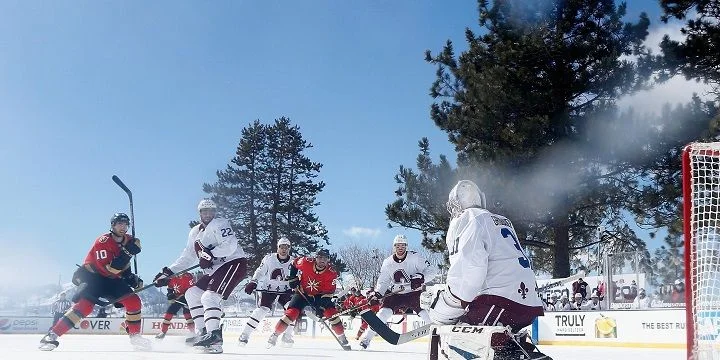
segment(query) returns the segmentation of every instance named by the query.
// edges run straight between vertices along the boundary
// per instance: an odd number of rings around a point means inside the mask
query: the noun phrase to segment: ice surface
[[[136,352],[132,350],[127,335],[79,335],[69,334],[60,338],[60,347],[50,352],[44,352],[37,349],[41,335],[24,335],[2,334],[0,338],[0,360],[18,360],[42,359],[67,360],[92,359],[96,360],[165,359],[199,359],[239,359],[244,358],[260,360],[296,359],[389,360],[421,360],[426,358],[427,341],[418,341],[397,346],[389,345],[377,337],[368,350],[358,350],[357,342],[351,342],[354,350],[349,352],[343,351],[333,339],[325,338],[297,338],[294,348],[265,348],[265,339],[260,337],[252,337],[246,348],[238,347],[235,336],[225,336],[224,354],[212,355],[198,355],[184,344],[184,336],[169,336],[162,340],[157,340],[150,336],[145,336],[153,341],[154,349],[149,352]],[[615,360],[683,360],[685,355],[685,349],[642,349],[636,348],[541,346],[542,351],[553,357],[554,360]]]

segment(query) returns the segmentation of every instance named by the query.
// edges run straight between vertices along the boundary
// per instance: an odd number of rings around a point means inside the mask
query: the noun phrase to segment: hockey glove
[[[210,248],[203,245],[200,241],[196,241],[194,246],[199,260],[199,264],[202,269],[207,269],[213,267],[213,261],[215,258],[212,253]]]
[[[246,294],[250,295],[257,287],[257,282],[253,281],[249,281],[245,286],[244,290]]]
[[[131,255],[135,255],[141,252],[141,246],[140,239],[136,238],[129,240],[128,243],[123,246],[125,251]]]
[[[412,290],[418,289],[424,286],[424,275],[419,273],[416,273],[410,280],[410,286]]]
[[[376,305],[380,303],[380,300],[382,296],[377,292],[373,292],[372,294],[368,295],[367,299],[367,303],[371,305]]]
[[[173,288],[169,287],[167,290],[167,298],[168,300],[172,300],[176,299],[177,296]]]
[[[167,267],[165,267],[154,277],[153,282],[156,287],[160,287],[167,286],[169,282],[170,278],[174,273],[174,272]]]
[[[130,271],[125,270],[122,275],[123,280],[132,288],[135,289],[141,288],[143,286],[143,282],[141,278],[135,274]]]
[[[287,278],[289,288],[294,290],[298,289],[299,285],[300,285],[300,281],[298,277],[295,277],[291,278]]]
[[[434,323],[445,325],[456,324],[459,318],[466,313],[462,300],[456,297],[448,290],[439,290],[435,295],[435,296],[428,311],[429,316]]]

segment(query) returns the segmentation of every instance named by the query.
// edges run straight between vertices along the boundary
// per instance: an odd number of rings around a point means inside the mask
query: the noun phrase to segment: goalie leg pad
[[[507,329],[503,327],[493,326],[476,326],[449,325],[436,328],[433,333],[429,346],[428,360],[447,359],[472,359],[493,360],[495,353],[494,343],[501,342],[500,338],[504,338],[505,342],[508,340]]]

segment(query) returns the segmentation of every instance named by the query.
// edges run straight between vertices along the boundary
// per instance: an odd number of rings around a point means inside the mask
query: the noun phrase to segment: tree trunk
[[[567,214],[563,214],[553,225],[554,234],[553,267],[553,278],[564,278],[570,276],[569,241],[569,226],[567,216]]]

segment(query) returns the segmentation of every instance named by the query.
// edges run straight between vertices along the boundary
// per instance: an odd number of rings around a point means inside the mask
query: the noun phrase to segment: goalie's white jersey
[[[480,295],[493,295],[505,298],[522,305],[533,307],[541,307],[542,303],[536,291],[536,279],[527,257],[523,251],[511,222],[505,217],[480,208],[470,208],[463,211],[460,216],[451,220],[446,239],[447,246],[450,256],[450,265],[447,275],[447,285],[452,294],[464,301],[470,302]]]
[[[403,260],[397,259],[394,254],[384,260],[380,272],[375,289],[379,294],[383,294],[388,290],[395,293],[407,293],[411,291],[410,283],[410,279],[422,274],[424,278],[424,282],[429,282],[437,276],[437,267],[432,265],[425,259],[413,251],[407,251],[406,256]]]
[[[254,273],[251,279],[252,281],[256,281],[258,285],[257,288],[258,291],[281,292],[289,292],[290,288],[287,280],[285,280],[290,273],[290,268],[296,257],[290,256],[286,259],[281,261],[276,253],[270,253],[263,258],[260,265]]]
[[[204,270],[205,274],[211,274],[226,262],[236,259],[245,257],[245,253],[238,243],[238,240],[230,223],[227,219],[216,217],[205,226],[202,223],[197,225],[190,230],[187,243],[185,248],[178,259],[168,267],[174,272],[178,272],[198,263],[198,258],[195,248],[195,242],[200,241],[204,247],[209,248],[215,258],[212,267]]]

